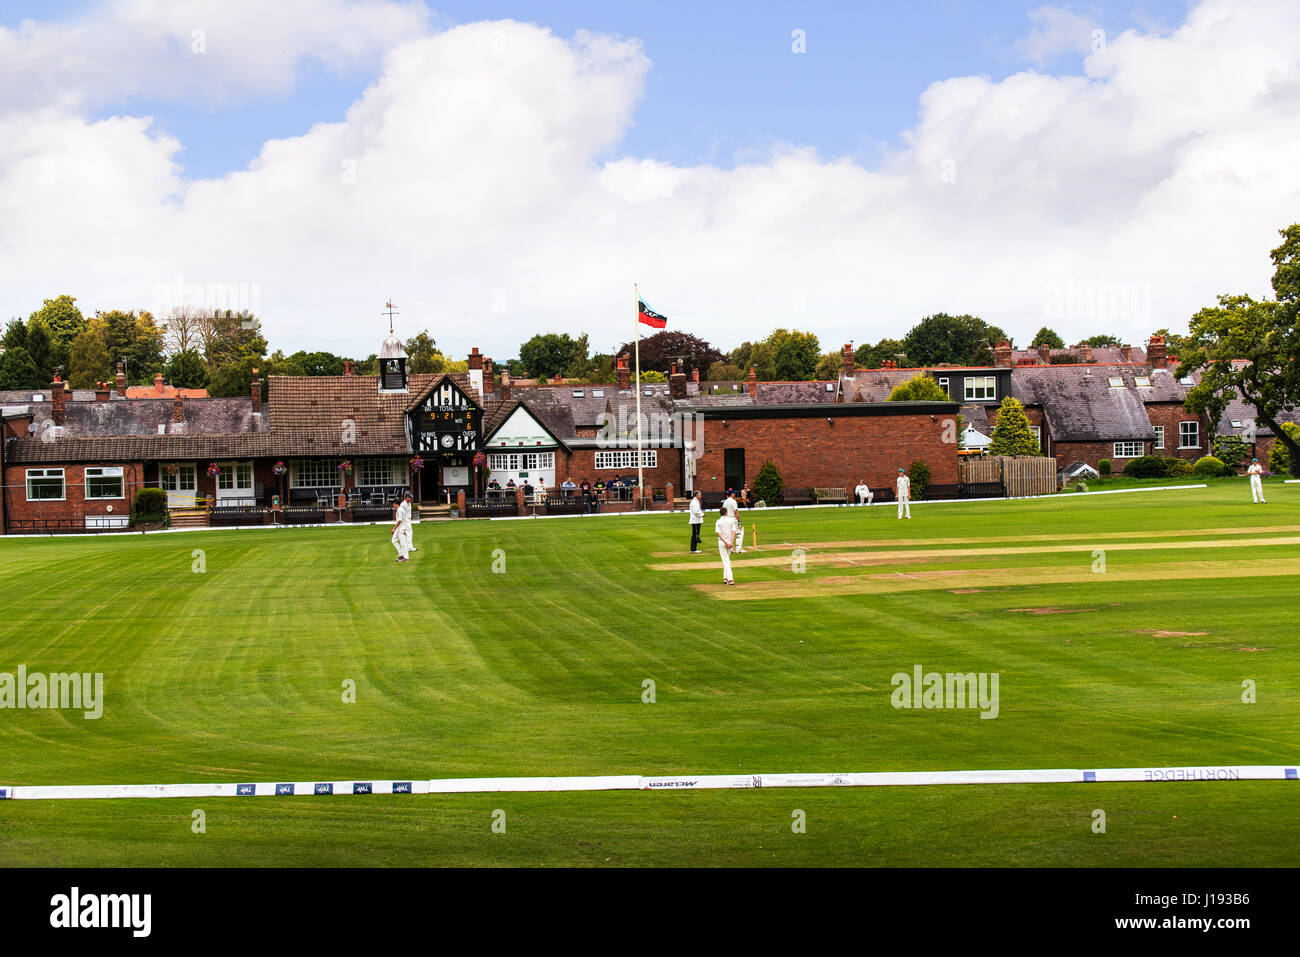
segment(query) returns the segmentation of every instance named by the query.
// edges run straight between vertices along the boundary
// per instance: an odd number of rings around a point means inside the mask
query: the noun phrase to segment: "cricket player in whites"
[[[736,531],[736,523],[724,505],[720,510],[720,516],[715,523],[715,531],[718,541],[718,548],[723,567],[724,585],[735,585],[733,577],[730,555],[734,547]]]
[[[396,520],[392,535],[392,542],[398,553],[397,562],[405,562],[409,560],[408,553],[411,537],[411,511],[412,495],[409,491],[404,494],[402,502],[398,507],[395,514]]]
[[[910,479],[901,466],[898,470],[898,477],[896,482],[898,510],[898,519],[911,518],[910,511]]]
[[[1252,496],[1252,503],[1267,504],[1264,495],[1262,485],[1262,475],[1264,470],[1257,458],[1253,458],[1251,466],[1247,470],[1249,477]]]

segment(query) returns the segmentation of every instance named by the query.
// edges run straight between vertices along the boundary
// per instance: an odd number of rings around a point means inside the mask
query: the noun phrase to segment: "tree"
[[[66,372],[66,356],[56,355],[56,348],[45,321],[34,317],[27,323],[27,337],[26,350],[36,366],[40,381],[47,384],[51,382],[57,369],[62,367]]]
[[[943,313],[938,313],[925,318],[908,332],[904,339],[904,350],[911,362],[924,366],[943,364],[975,364],[991,358],[991,346],[989,342],[989,327],[979,318],[969,315],[953,316]]]
[[[668,374],[674,361],[679,362],[679,371],[686,373],[693,369],[705,370],[714,363],[725,359],[722,353],[708,342],[684,331],[672,330],[663,330],[640,340],[640,361],[642,370],[653,369]],[[617,354],[633,355],[635,343],[630,340],[619,347]]]
[[[854,354],[855,367],[869,369],[876,369],[881,368],[886,360],[895,361],[901,366],[909,365],[909,360],[905,353],[905,345],[902,340],[883,338],[874,345],[865,345],[858,347]]]
[[[345,361],[343,357],[325,351],[309,352],[301,350],[288,357],[288,361],[303,371],[299,374],[307,376],[342,376],[345,371]]]
[[[163,322],[167,348],[173,355],[201,347],[203,327],[205,320],[202,310],[194,306],[175,307],[170,314]]]
[[[448,359],[437,349],[435,341],[426,329],[407,339],[404,346],[408,356],[407,369],[412,374],[435,374],[443,371]]]
[[[249,357],[218,368],[210,373],[207,388],[211,396],[218,397],[249,396],[251,390],[252,370],[259,360]],[[266,393],[266,380],[263,378],[263,398]]]
[[[1278,299],[1257,301],[1246,295],[1220,295],[1218,306],[1201,309],[1192,318],[1177,374],[1180,378],[1200,369],[1200,381],[1187,392],[1184,408],[1208,418],[1215,409],[1238,394],[1255,408],[1257,421],[1266,424],[1288,451],[1290,474],[1300,478],[1300,443],[1279,426],[1283,411],[1300,406],[1300,328],[1300,223],[1281,231],[1284,241],[1270,253],[1275,267],[1273,286]]]
[[[25,348],[21,347],[6,348],[4,355],[0,355],[0,390],[26,390],[45,387],[49,382],[41,382],[36,365]]]
[[[706,381],[719,382],[743,380],[747,377],[747,371],[737,366],[722,362],[715,362],[709,368],[705,377]]]
[[[245,310],[238,313],[227,310],[223,313],[219,311],[201,319],[198,328],[198,332],[201,352],[210,369],[246,359],[260,359],[266,354],[267,344],[261,333],[261,323],[257,317]]]
[[[64,294],[51,299],[44,299],[42,307],[30,315],[29,322],[39,320],[44,323],[53,342],[60,345],[67,345],[87,327],[87,321],[75,304],[75,297]]]
[[[1060,349],[1065,348],[1065,344],[1061,337],[1054,331],[1044,326],[1036,334],[1031,343],[1031,349],[1037,349],[1044,345],[1054,349]]]
[[[771,381],[777,378],[776,372],[775,351],[769,341],[750,342],[746,341],[727,356],[727,364],[739,367],[742,371],[741,379],[747,377],[749,369],[753,368],[759,380]]]
[[[951,400],[946,391],[932,378],[923,374],[919,374],[911,379],[894,387],[888,397],[887,401],[919,401],[923,400],[947,402]]]
[[[1083,342],[1092,348],[1109,347],[1118,347],[1123,344],[1120,339],[1114,336],[1106,334],[1098,334],[1088,338]]]
[[[753,490],[758,499],[769,505],[775,505],[779,502],[783,485],[782,478],[773,461],[769,459],[762,464],[754,480]]]
[[[134,384],[148,384],[163,367],[164,330],[157,325],[149,312],[143,310],[139,313],[113,310],[105,313],[97,313],[96,319],[102,322],[109,356],[111,361],[125,361],[128,381]]]
[[[786,381],[806,381],[815,378],[818,363],[821,355],[819,340],[814,333],[795,330],[776,329],[766,340],[773,350],[774,379]]]
[[[71,342],[68,380],[73,389],[90,389],[95,387],[97,383],[111,379],[113,372],[113,366],[104,335],[101,323],[98,328],[93,322]]]
[[[177,388],[200,389],[206,386],[208,379],[207,367],[196,349],[191,349],[173,354],[167,364],[166,375],[171,384]]]
[[[641,373],[639,381],[642,383],[667,383],[668,377],[658,370],[647,370],[643,369]]]
[[[585,362],[587,358],[587,338],[585,334],[575,339],[566,334],[547,333],[535,335],[520,346],[519,357],[530,375],[535,378],[553,378],[557,375],[563,375],[576,362]]]
[[[1268,458],[1268,471],[1275,473],[1290,472],[1294,473],[1289,464],[1293,459],[1285,445],[1275,440]],[[1283,431],[1295,441],[1300,442],[1300,425],[1290,422],[1282,422],[1281,426]]]
[[[831,351],[822,355],[818,362],[814,375],[814,379],[821,380],[838,380],[842,372],[843,355],[837,351]]]
[[[1040,443],[1034,436],[1023,405],[1014,397],[1006,396],[1001,404],[989,448],[990,455],[1009,456],[1037,456],[1041,454]]]
[[[27,326],[23,319],[15,317],[6,325],[3,337],[0,342],[6,350],[16,348],[27,348]]]

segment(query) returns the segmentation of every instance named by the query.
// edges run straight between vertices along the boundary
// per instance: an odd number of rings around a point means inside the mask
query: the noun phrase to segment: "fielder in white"
[[[854,492],[858,505],[870,505],[874,497],[867,484],[864,479],[855,487]]]
[[[1247,470],[1250,480],[1250,484],[1252,496],[1252,503],[1266,504],[1262,486],[1262,475],[1264,471],[1257,458],[1253,458],[1251,466]]]
[[[715,523],[715,531],[718,541],[718,548],[723,567],[724,585],[735,585],[730,557],[735,542],[736,524],[724,505],[720,511],[720,516]]]
[[[903,468],[898,468],[899,475],[896,482],[898,510],[898,519],[911,518],[910,511],[910,480]]]
[[[396,520],[393,531],[391,540],[398,553],[397,561],[405,562],[409,561],[408,551],[410,550],[411,530],[411,509],[412,495],[408,491],[404,496],[402,502],[397,508],[395,516]]]

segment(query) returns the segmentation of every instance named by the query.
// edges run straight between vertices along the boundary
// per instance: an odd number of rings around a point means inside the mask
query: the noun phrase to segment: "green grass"
[[[1286,537],[1284,531],[1232,536],[1223,529],[1300,525],[1300,487],[1267,482],[1268,506],[1251,506],[1244,482],[1190,491],[1008,502],[916,505],[912,522],[896,522],[892,508],[751,512],[762,550],[738,559],[734,598],[774,587],[782,597],[722,601],[715,555],[685,556],[688,532],[682,515],[508,522],[458,522],[418,525],[412,564],[399,567],[384,527],[183,533],[79,539],[0,539],[0,671],[103,671],[107,704],[98,722],[69,711],[0,711],[0,785],[578,774],[836,771],[1293,763],[1300,759],[1300,661],[1294,576],[1244,577],[1260,559],[1300,561],[1300,544],[1197,549],[1186,542]],[[1300,784],[1245,783],[995,786],[649,793],[442,795],[362,798],[0,802],[0,865],[730,864],[1295,865],[1300,847]],[[1000,717],[990,722],[973,711],[899,711],[890,707],[890,676],[920,663],[928,670],[1000,673]],[[836,542],[952,538],[986,540],[934,549],[1045,545],[1036,534],[1079,546],[1076,552],[956,556],[864,566],[818,565],[819,556],[870,550]],[[963,595],[961,577],[932,590],[838,595],[837,583],[930,570],[1005,569],[1005,583]],[[1153,549],[1107,551],[1107,572],[1056,586],[1034,581],[1045,570],[1088,569],[1092,546],[1147,541]],[[1134,582],[1120,577],[1196,561],[1217,561],[1224,573]],[[779,543],[812,545],[805,574],[756,561],[791,552]],[[1107,834],[1090,832],[1092,809],[1108,811]],[[808,812],[807,834],[790,832],[794,808]],[[1242,704],[1241,682],[1256,681],[1258,703]],[[192,810],[207,813],[207,834],[191,833]],[[507,833],[492,833],[492,810],[506,811]],[[642,703],[643,680],[656,682],[656,704]],[[343,682],[356,682],[356,703],[342,702]],[[494,549],[504,550],[505,574],[493,574]],[[195,548],[204,550],[205,573],[192,572]]]

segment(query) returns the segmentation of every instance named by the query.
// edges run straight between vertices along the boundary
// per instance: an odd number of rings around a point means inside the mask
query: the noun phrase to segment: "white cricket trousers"
[[[865,494],[858,493],[858,504],[861,505],[865,504],[870,505],[874,497],[873,493],[869,492]]]
[[[735,547],[737,551],[743,551],[744,534],[745,534],[743,527],[738,527]]]
[[[391,541],[398,553],[399,558],[408,558],[409,541],[401,526],[393,533]]]
[[[898,518],[902,519],[905,517],[910,519],[910,496],[903,497],[898,500]]]
[[[724,581],[729,581],[733,579],[733,575],[731,563],[730,553],[725,542],[718,540],[718,547],[723,568]]]
[[[1265,503],[1264,495],[1263,493],[1261,476],[1257,475],[1250,475],[1250,483],[1253,503]]]

